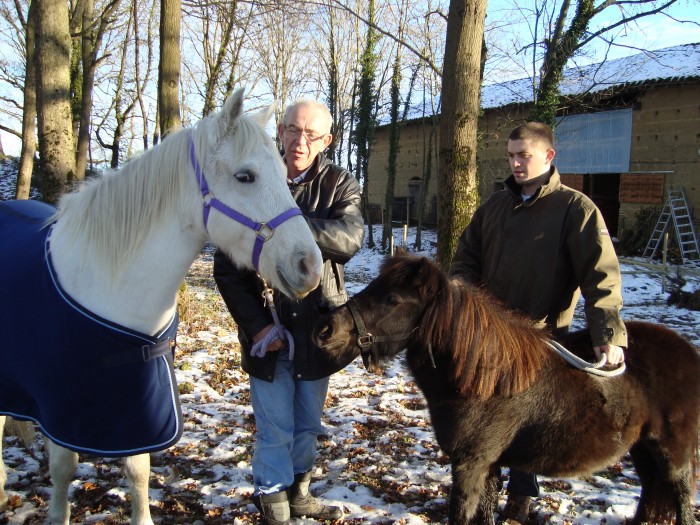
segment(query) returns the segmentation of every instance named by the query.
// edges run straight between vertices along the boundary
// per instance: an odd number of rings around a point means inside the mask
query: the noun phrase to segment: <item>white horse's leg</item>
[[[46,441],[49,454],[49,469],[53,488],[49,504],[48,519],[48,523],[52,525],[69,525],[70,509],[68,501],[68,487],[75,473],[78,461],[78,454],[54,443],[47,438]]]
[[[3,460],[2,459],[3,437],[5,421],[6,421],[6,416],[0,415],[0,512],[4,511],[7,508],[8,498],[4,488],[7,480],[7,476]]]
[[[150,455],[147,453],[124,458],[124,469],[130,489],[132,510],[131,515],[131,525],[154,525],[150,514],[149,501]]]

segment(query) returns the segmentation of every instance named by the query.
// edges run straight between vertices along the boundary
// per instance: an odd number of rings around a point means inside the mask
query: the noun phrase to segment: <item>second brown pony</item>
[[[402,255],[385,260],[379,276],[343,306],[320,320],[313,335],[322,350],[343,360],[364,353],[363,358],[376,364],[405,350],[409,368],[426,398],[438,445],[451,458],[452,486],[449,508],[450,524],[493,523],[497,503],[500,467],[505,466],[548,476],[586,475],[613,463],[629,452],[641,482],[641,494],[633,523],[670,523],[674,517],[678,525],[695,525],[692,500],[694,489],[693,461],[697,452],[700,415],[700,357],[699,350],[675,332],[657,323],[626,322],[629,336],[625,373],[614,377],[598,377],[574,368],[544,343],[548,335],[534,328],[528,320],[509,311],[475,288],[447,278],[434,263],[424,258]],[[590,362],[594,359],[587,331],[580,331],[558,341]]]

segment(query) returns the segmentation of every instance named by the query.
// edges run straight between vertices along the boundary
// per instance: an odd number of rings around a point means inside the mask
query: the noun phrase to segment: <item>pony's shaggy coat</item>
[[[629,451],[643,487],[633,523],[670,523],[674,517],[678,525],[696,524],[691,502],[694,491],[693,463],[697,450],[700,421],[700,356],[698,349],[664,325],[639,322],[626,323],[629,335],[625,373],[615,377],[594,376],[573,368],[546,345],[547,333],[536,329],[529,320],[502,306],[484,292],[458,280],[449,280],[430,260],[403,255],[386,260],[377,278],[351,300],[362,316],[368,332],[377,337],[411,333],[403,342],[374,343],[369,352],[375,364],[406,349],[407,364],[426,398],[437,441],[452,462],[453,483],[449,512],[450,524],[493,523],[502,466],[552,476],[589,474],[617,461]],[[358,330],[348,308],[339,308],[320,320],[314,333],[316,343],[325,351],[344,360],[359,354]],[[594,360],[588,331],[580,331],[557,340],[589,362]]]

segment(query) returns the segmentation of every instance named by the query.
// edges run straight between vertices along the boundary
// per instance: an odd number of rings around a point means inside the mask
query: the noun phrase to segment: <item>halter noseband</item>
[[[408,339],[414,332],[415,328],[409,332],[394,335],[382,336],[375,336],[368,331],[361,315],[352,298],[345,303],[353,319],[358,331],[357,343],[361,351],[362,360],[366,369],[369,369],[370,359],[372,357],[371,348],[374,343],[385,342],[395,342]]]
[[[204,175],[196,157],[194,141],[190,135],[189,142],[189,149],[191,162],[195,172],[202,196],[203,210],[203,220],[205,229],[207,229],[208,218],[212,207],[228,217],[246,226],[255,231],[256,238],[252,256],[253,267],[258,272],[259,260],[263,245],[268,240],[272,237],[276,228],[287,220],[302,213],[298,207],[292,208],[280,214],[271,220],[265,223],[257,222],[229,207],[217,199],[209,189]]]

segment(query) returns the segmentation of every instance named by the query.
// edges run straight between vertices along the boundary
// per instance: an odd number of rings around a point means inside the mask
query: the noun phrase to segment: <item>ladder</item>
[[[647,245],[644,251],[643,257],[653,258],[661,246],[664,234],[668,231],[671,221],[673,224],[683,264],[692,259],[700,259],[700,251],[689,208],[683,187],[678,186],[669,188],[668,197]]]

